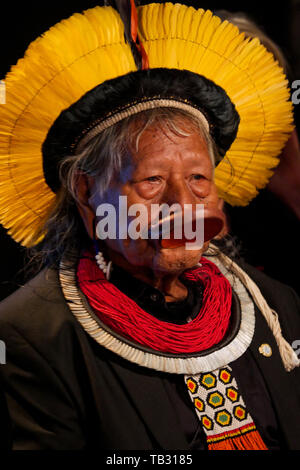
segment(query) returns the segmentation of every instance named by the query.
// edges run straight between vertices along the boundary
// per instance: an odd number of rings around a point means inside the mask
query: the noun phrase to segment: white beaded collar
[[[255,326],[254,304],[245,288],[237,276],[230,272],[216,256],[208,257],[229,281],[240,302],[241,316],[239,328],[235,336],[224,346],[205,355],[190,355],[184,357],[173,354],[161,354],[157,351],[146,349],[126,340],[107,328],[93,312],[77,285],[76,270],[70,268],[62,261],[59,273],[60,282],[63,294],[70,309],[85,331],[102,346],[125,359],[141,366],[164,372],[179,374],[194,374],[211,371],[227,365],[242,355],[249,346],[253,337]]]

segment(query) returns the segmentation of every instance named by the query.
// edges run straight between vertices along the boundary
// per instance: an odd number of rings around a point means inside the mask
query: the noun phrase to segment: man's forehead
[[[173,131],[156,128],[152,128],[144,130],[139,139],[136,148],[132,147],[130,151],[133,163],[138,165],[147,161],[161,161],[162,164],[170,158],[175,160],[179,158],[184,158],[190,161],[195,160],[195,162],[206,158],[210,159],[208,147],[204,137],[199,132],[191,130],[189,135],[179,135]]]

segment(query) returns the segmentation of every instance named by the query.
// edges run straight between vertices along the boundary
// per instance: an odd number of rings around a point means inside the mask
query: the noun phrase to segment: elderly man
[[[16,91],[37,59],[46,60],[44,73],[22,95],[20,104],[3,111],[4,129],[1,140],[6,167],[6,202],[17,191],[20,198],[11,208],[14,218],[4,213],[1,221],[23,245],[37,245],[35,257],[43,268],[36,277],[1,304],[0,336],[6,343],[8,361],[1,371],[13,428],[14,449],[246,449],[299,449],[299,403],[298,358],[289,343],[300,337],[299,302],[293,291],[247,266],[241,267],[223,254],[210,240],[222,236],[224,217],[218,192],[231,201],[244,204],[268,178],[270,165],[291,130],[291,110],[283,72],[259,43],[248,44],[233,26],[221,23],[209,13],[178,5],[152,5],[139,9],[140,39],[136,34],[135,8],[131,1],[131,23],[129,45],[124,40],[121,19],[111,7],[93,9],[61,23],[29,48],[27,56],[7,78],[7,86]],[[281,117],[279,124],[271,100],[272,96]],[[75,50],[73,39],[79,30],[87,36],[78,36]],[[264,78],[256,71],[259,62]],[[212,66],[212,56],[221,60]],[[46,96],[58,97],[50,103]],[[139,70],[134,70],[133,56]],[[231,165],[221,159],[226,155]],[[162,208],[171,209],[165,216]],[[187,65],[186,50],[191,63]]]

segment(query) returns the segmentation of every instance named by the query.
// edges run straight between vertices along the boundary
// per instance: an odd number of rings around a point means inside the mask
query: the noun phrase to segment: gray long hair
[[[37,240],[43,232],[44,236],[43,242],[32,250],[32,261],[38,270],[46,264],[57,266],[64,254],[78,253],[83,248],[91,244],[76,205],[77,199],[77,181],[79,172],[83,173],[94,178],[99,192],[103,195],[112,181],[116,181],[123,167],[130,157],[130,149],[134,148],[138,149],[139,140],[145,129],[155,126],[163,131],[172,131],[175,135],[187,136],[196,131],[200,134],[206,143],[214,167],[215,162],[218,158],[216,147],[211,137],[201,122],[185,111],[171,108],[157,108],[152,110],[148,110],[127,118],[112,126],[93,138],[79,155],[67,157],[61,162],[59,170],[61,187],[56,196],[55,203],[47,215],[45,225],[36,235]]]

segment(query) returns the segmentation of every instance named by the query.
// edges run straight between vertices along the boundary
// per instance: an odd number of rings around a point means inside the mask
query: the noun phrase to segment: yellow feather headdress
[[[124,27],[119,15],[112,7],[95,7],[80,14],[76,14],[54,26],[30,45],[25,54],[5,77],[6,104],[0,105],[0,222],[14,239],[26,246],[30,246],[34,234],[43,224],[45,215],[56,196],[45,182],[41,148],[49,130],[60,113],[78,100],[88,91],[110,79],[123,76],[137,70],[130,47],[124,38]],[[274,58],[257,39],[248,39],[233,25],[214,16],[210,11],[198,10],[178,4],[165,3],[142,6],[138,9],[139,38],[148,56],[150,69],[159,68],[170,68],[190,71],[208,78],[224,89],[239,113],[240,123],[237,136],[226,156],[218,165],[215,172],[215,179],[221,198],[233,205],[246,205],[268,181],[272,174],[272,170],[278,163],[278,156],[283,148],[293,127],[292,107],[286,77]]]

